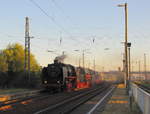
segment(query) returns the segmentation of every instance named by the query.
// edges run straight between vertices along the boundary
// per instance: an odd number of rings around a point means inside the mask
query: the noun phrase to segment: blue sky
[[[117,69],[117,67],[122,66],[122,54],[124,50],[122,42],[124,41],[124,8],[118,8],[117,5],[118,4],[126,2],[125,0],[33,0],[39,4],[42,9],[51,17],[55,20],[55,24],[51,19],[46,16],[29,0],[1,0],[0,15],[1,19],[0,26],[0,49],[5,48],[9,43],[13,43],[18,42],[24,45],[24,22],[27,15],[30,19],[30,35],[35,37],[31,41],[31,48],[37,59],[42,66],[52,62],[56,55],[52,53],[48,53],[47,50],[56,50],[59,55],[63,50],[68,56],[67,60],[66,58],[66,63],[77,64],[78,57],[81,57],[81,53],[72,51],[78,48],[78,50],[89,49],[91,53],[86,53],[86,64],[88,65],[90,60],[90,64],[92,68],[93,59],[96,58],[97,70],[102,70],[102,66],[106,70],[110,70]],[[132,59],[134,63],[139,60],[143,63],[143,54],[146,53],[147,55],[148,67],[149,65],[149,56],[150,42],[149,38],[150,34],[150,14],[149,16],[150,8],[149,6],[150,2],[149,0],[128,0],[129,14],[129,41],[132,42]],[[134,64],[134,70],[138,70],[137,64]],[[62,43],[60,46],[59,40],[62,36]],[[92,38],[95,37],[95,43],[92,43]],[[110,50],[103,50],[106,48],[110,48]]]

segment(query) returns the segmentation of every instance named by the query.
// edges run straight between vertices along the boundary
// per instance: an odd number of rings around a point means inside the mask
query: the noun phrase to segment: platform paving
[[[132,109],[129,107],[131,107],[129,97],[126,93],[126,89],[124,85],[123,84],[119,84],[115,90],[112,96],[108,102],[105,106],[104,111],[100,114],[142,114],[135,102],[132,103]]]

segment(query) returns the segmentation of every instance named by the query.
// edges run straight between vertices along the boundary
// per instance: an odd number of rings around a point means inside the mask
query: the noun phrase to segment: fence
[[[137,86],[137,85],[132,83],[131,86],[132,91],[134,99],[140,108],[143,113],[144,114],[150,114],[150,94],[146,92],[142,89]]]

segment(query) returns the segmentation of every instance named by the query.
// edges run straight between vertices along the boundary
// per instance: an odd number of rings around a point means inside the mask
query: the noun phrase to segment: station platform
[[[105,106],[104,111],[100,114],[142,114],[135,102],[132,103],[132,106],[130,105],[130,101],[129,97],[126,93],[126,89],[124,85],[125,84],[119,84],[114,91],[110,99],[106,105]],[[132,107],[132,109],[130,108]]]

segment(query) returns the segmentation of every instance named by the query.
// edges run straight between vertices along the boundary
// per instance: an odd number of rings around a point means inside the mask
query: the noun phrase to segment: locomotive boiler
[[[77,81],[75,80],[77,79],[76,74],[75,67],[71,65],[62,63],[57,60],[56,61],[55,59],[53,64],[48,64],[48,66],[43,68],[42,73],[42,83],[45,89],[53,91],[57,91],[58,92],[63,91],[69,88],[73,89],[76,88]]]

